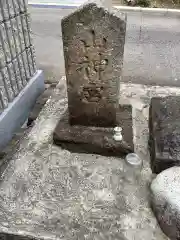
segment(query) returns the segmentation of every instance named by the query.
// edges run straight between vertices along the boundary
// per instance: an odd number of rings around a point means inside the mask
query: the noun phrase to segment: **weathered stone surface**
[[[15,15],[14,2],[14,0],[5,0],[3,1],[7,1],[8,5],[8,13],[10,18],[13,18]]]
[[[26,49],[26,51],[28,62],[30,74],[30,76],[33,76],[36,71],[36,66],[34,54],[33,50],[33,46],[32,48],[30,47]]]
[[[18,89],[18,95],[19,93],[23,88],[24,85],[26,85],[26,80],[24,83],[23,81],[21,73],[19,59],[17,58],[13,60],[12,64],[14,65],[14,69],[16,81]]]
[[[36,55],[34,45],[31,45],[30,48],[32,61],[33,75],[37,70],[36,57]]]
[[[19,0],[13,0],[14,8],[15,15],[17,16],[20,12],[19,3],[18,5]]]
[[[16,56],[16,51],[14,39],[12,30],[11,21],[10,19],[9,21],[7,21],[5,22],[5,26],[7,33],[7,38],[11,54],[11,60],[13,60]]]
[[[19,31],[17,21],[17,17],[16,17],[12,19],[11,20],[11,26],[13,33],[14,40],[16,49],[16,55],[20,54],[22,52],[21,47],[20,39],[19,35]]]
[[[11,60],[11,53],[9,45],[8,40],[6,29],[4,23],[1,23],[0,26],[0,35],[2,46],[4,50],[6,62],[10,62]]]
[[[1,41],[1,36],[0,38],[0,68],[1,68],[5,67],[6,63],[5,53],[4,49],[3,44]]]
[[[8,6],[8,2],[7,1],[9,0],[2,0],[4,1],[0,1],[0,9],[3,20],[8,20],[9,18]]]
[[[27,52],[25,49],[22,54],[22,60],[24,65],[24,69],[26,78],[26,81],[30,80],[31,75],[30,72],[29,64],[27,56]]]
[[[19,8],[20,9],[20,13],[24,13],[27,9],[27,5],[26,7],[27,3],[27,0],[18,0]]]
[[[116,141],[114,138],[114,128],[93,127],[89,126],[77,125],[70,125],[68,121],[69,119],[68,110],[63,117],[59,122],[55,130],[53,138],[55,143],[62,145],[62,143],[74,143],[78,144],[79,150],[82,151],[108,155],[120,155],[126,153],[133,152],[134,150],[133,138],[132,117],[132,107],[129,105],[120,106],[117,110],[118,114],[117,120],[118,124],[122,129],[122,133],[123,139],[122,141]],[[66,147],[70,147],[67,144]],[[77,145],[76,148],[77,150]]]
[[[21,22],[23,29],[24,38],[25,42],[25,46],[26,48],[30,47],[30,43],[29,32],[29,26],[28,28],[26,17],[27,19],[27,14],[22,14],[20,15],[21,21]]]
[[[11,64],[10,62],[7,66],[9,75],[9,79],[11,84],[11,87],[15,96],[17,96],[19,94],[18,85],[17,79],[15,66],[13,62]],[[16,67],[18,67],[17,65]]]
[[[168,168],[176,165],[180,165],[180,107],[179,109],[180,101],[180,96],[169,96],[162,98],[158,97],[152,98],[149,115],[149,120],[150,142],[149,140],[150,147],[151,163],[153,172],[158,173]]]
[[[28,12],[24,15],[26,15],[26,21],[29,35],[29,39],[30,45],[33,45],[32,28],[31,27],[31,16]]]
[[[14,98],[14,93],[12,87],[12,85],[10,79],[11,74],[9,68],[5,67],[6,68],[1,69],[1,71],[4,81],[4,83],[8,93],[8,99],[10,103]]]
[[[1,7],[2,9],[2,4],[0,2],[0,24],[1,24],[3,20],[3,15],[2,11]]]
[[[173,167],[171,168],[166,170],[157,175],[157,177],[152,181],[151,188],[152,196],[151,200],[152,208],[158,221],[160,226],[164,232],[170,239],[175,240],[179,240],[180,238],[180,167]]]
[[[62,20],[62,34],[64,49],[65,64],[68,90],[69,115],[71,124],[107,127],[111,127],[116,125],[116,113],[118,105],[119,83],[122,70],[125,37],[126,25],[126,16],[116,10],[112,9],[108,11],[104,5],[100,2],[88,2],[71,14]]]
[[[21,48],[21,52],[25,50],[25,41],[24,37],[23,30],[21,22],[21,20],[20,16],[17,16],[16,20],[17,22],[17,26],[19,34],[20,44]]]
[[[70,152],[54,145],[52,139],[54,128],[67,107],[67,102],[65,86],[65,81],[61,79],[60,84],[50,98],[45,107],[41,112],[34,126],[31,131],[10,146],[7,150],[7,155],[3,160],[9,162],[8,167],[1,178],[0,185],[0,221],[0,230],[4,232],[0,237],[9,236],[8,240],[28,240],[27,234],[30,239],[44,239],[48,240],[59,239],[75,240],[80,239],[93,240],[91,239],[126,240],[168,240],[161,230],[148,204],[149,186],[151,179],[151,171],[145,158],[143,169],[140,176],[141,184],[128,182],[127,177],[127,170],[123,159],[118,157],[108,157],[92,154],[79,154]]]
[[[1,104],[3,109],[7,107],[8,105],[8,95],[7,86],[5,82],[4,83],[4,79],[2,74],[0,71],[0,94]]]

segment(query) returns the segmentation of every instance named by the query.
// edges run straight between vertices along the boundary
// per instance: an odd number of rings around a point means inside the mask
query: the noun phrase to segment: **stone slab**
[[[126,28],[126,15],[115,9],[109,9],[104,6],[101,1],[87,1],[79,8],[69,15],[62,19],[62,35],[65,63],[65,67],[67,82],[69,113],[71,124],[76,125],[81,125],[105,127],[114,127],[116,124],[116,113],[118,106],[118,102],[120,78],[122,74],[122,70],[124,49]]]
[[[114,140],[114,128],[92,127],[88,126],[76,125],[70,125],[69,120],[68,109],[60,120],[54,132],[54,142],[59,145],[63,145],[63,143],[72,143],[80,145],[75,147],[82,151],[86,151],[101,154],[116,155],[120,155],[129,153],[134,151],[133,137],[132,114],[132,105],[119,105],[117,117],[117,126],[121,126],[122,130],[123,141],[118,141]]]
[[[180,167],[173,167],[164,171],[157,175],[157,177],[152,181],[151,186],[151,202],[152,208],[158,221],[161,228],[168,237],[172,240],[179,240],[180,238]]]
[[[160,97],[152,98],[150,107],[149,120],[150,141],[149,141],[151,160],[152,172],[158,173],[170,167],[180,165],[180,107],[179,109],[180,101],[180,96],[169,96],[162,98]]]
[[[42,71],[39,70],[20,93],[9,105],[3,112],[0,116],[0,149],[1,151],[11,139],[12,138],[15,131],[24,123],[33,107],[38,97],[44,90],[44,79]]]
[[[81,154],[73,153],[53,144],[53,133],[54,129],[67,107],[67,102],[65,84],[64,79],[61,79],[53,94],[44,107],[30,132],[28,132],[16,143],[11,144],[4,159],[9,164],[1,177],[0,186],[0,228],[1,236],[16,240],[40,239],[53,240],[72,240],[83,239],[90,240],[94,239],[123,240],[168,240],[161,230],[148,204],[149,184],[151,181],[151,171],[149,167],[147,158],[143,158],[144,162],[140,178],[140,184],[129,182],[127,180],[126,166],[123,158],[117,157],[107,157],[94,154]]]

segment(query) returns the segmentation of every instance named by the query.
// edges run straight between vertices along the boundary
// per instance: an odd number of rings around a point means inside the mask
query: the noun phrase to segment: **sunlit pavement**
[[[137,13],[128,13],[126,42],[125,47],[123,81],[130,81],[135,83],[156,84],[163,85],[180,86],[180,58],[179,54],[180,50],[180,34],[179,29],[180,21],[178,16],[162,16],[161,14]],[[29,6],[32,19],[32,29],[34,33],[34,41],[36,49],[37,58],[40,68],[42,68],[50,79],[59,79],[64,73],[64,68],[63,51],[61,35],[61,18],[73,10],[68,9],[52,8],[37,8]]]

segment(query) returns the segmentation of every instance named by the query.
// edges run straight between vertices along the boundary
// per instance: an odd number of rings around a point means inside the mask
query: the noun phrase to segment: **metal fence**
[[[36,67],[34,49],[32,42],[30,24],[30,18],[29,14],[27,10],[27,4],[26,0],[4,0],[0,2],[0,109],[1,113],[5,108],[7,108],[9,103],[13,101],[16,96],[21,92],[31,78],[36,72]]]

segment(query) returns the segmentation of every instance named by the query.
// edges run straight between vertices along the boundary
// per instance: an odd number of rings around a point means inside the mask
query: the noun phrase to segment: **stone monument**
[[[149,117],[150,115],[149,121],[149,125],[150,139],[149,144],[150,150],[151,162],[152,172],[159,173],[164,170],[171,167],[176,166],[180,166],[180,107],[179,109],[180,103],[180,96],[169,96],[164,98],[158,97],[152,98],[150,108]]]
[[[105,145],[116,152],[117,149],[123,149],[128,152],[133,150],[132,121],[131,106],[127,105],[119,106],[119,92],[123,61],[126,27],[126,15],[105,5],[100,1],[95,2],[89,1],[62,20],[62,34],[64,50],[65,65],[68,97],[68,113],[65,120],[61,119],[55,131],[54,136],[55,143],[59,143],[63,141],[77,142],[82,143],[100,145],[103,149]],[[123,140],[119,142],[113,139],[115,127],[122,127]],[[123,128],[123,123],[128,129]]]

